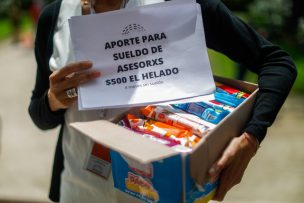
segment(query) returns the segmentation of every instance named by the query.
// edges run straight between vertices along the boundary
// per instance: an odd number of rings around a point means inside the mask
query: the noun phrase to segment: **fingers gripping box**
[[[133,132],[115,124],[104,120],[85,122],[71,123],[73,127],[84,135],[89,137],[93,140],[111,149],[112,173],[117,194],[118,202],[144,202],[175,203],[179,202],[190,203],[205,203],[212,199],[216,189],[217,183],[209,183],[205,181],[207,172],[210,167],[220,156],[227,145],[233,137],[239,136],[250,116],[252,108],[258,89],[256,85],[251,83],[219,77],[215,77],[215,81],[225,84],[251,94],[245,101],[226,117],[200,141],[196,147],[189,153],[180,153],[160,143],[152,141]],[[137,111],[137,108],[131,111]]]

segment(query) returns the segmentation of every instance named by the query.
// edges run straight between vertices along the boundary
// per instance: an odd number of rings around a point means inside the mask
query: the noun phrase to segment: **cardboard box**
[[[257,86],[253,84],[235,80],[219,77],[215,77],[216,82],[217,81],[252,94],[246,100],[224,119],[210,132],[205,136],[190,154],[182,154],[168,147],[140,136],[135,133],[108,121],[101,120],[97,121],[74,123],[71,124],[74,128],[95,141],[111,149],[112,171],[115,186],[118,190],[117,194],[118,202],[151,202],[168,203],[189,202],[201,203],[208,202],[214,194],[217,183],[207,183],[203,186],[198,187],[195,183],[194,179],[204,179],[207,172],[211,166],[219,157],[231,139],[236,136],[240,135],[242,129],[248,120],[250,115],[257,91]]]

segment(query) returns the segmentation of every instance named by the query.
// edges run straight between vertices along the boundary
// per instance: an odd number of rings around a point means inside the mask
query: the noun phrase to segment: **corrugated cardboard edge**
[[[257,89],[257,85],[253,83],[248,82],[239,80],[226,78],[218,76],[214,76],[214,80],[217,82],[219,82],[234,88],[239,89],[243,91],[248,93],[252,93]]]
[[[95,141],[124,155],[134,159],[144,164],[150,163],[154,161],[161,160],[165,158],[170,157],[179,153],[172,149],[159,143],[155,142],[143,137],[136,133],[117,125],[105,120],[96,120],[98,121],[80,122],[76,122],[70,124],[73,128]]]
[[[236,88],[246,92],[251,93],[250,97],[246,99],[246,102],[243,102],[240,106],[221,122],[208,134],[206,136],[193,151],[190,156],[190,170],[192,178],[198,183],[202,184],[202,183],[206,182],[206,176],[209,169],[221,155],[226,147],[232,139],[232,138],[240,135],[243,128],[246,124],[251,115],[252,108],[255,101],[256,95],[258,91],[257,85],[241,81],[228,79],[215,76],[215,81],[224,83],[225,84]]]

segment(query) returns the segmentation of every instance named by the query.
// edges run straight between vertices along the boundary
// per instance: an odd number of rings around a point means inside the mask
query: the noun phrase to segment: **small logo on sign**
[[[140,32],[144,32],[146,31],[144,27],[138,24],[131,24],[127,26],[123,29],[122,34],[123,35],[125,36],[130,34],[131,33]]]

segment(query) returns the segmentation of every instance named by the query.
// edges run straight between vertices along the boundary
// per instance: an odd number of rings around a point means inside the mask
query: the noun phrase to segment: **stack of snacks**
[[[161,106],[160,105],[156,106],[150,105],[140,109],[141,114],[137,116],[129,114],[119,122],[119,124],[140,134],[145,137],[173,148],[178,151],[183,152],[190,152],[193,147],[213,128],[224,118],[246,99],[249,95],[243,92],[219,83],[215,83],[217,87],[214,96],[215,100],[208,100],[199,102],[176,104]]]
[[[141,109],[141,112],[145,117],[169,124],[169,125],[174,126],[179,128],[183,128],[187,129],[191,131],[195,134],[201,137],[202,137],[206,134],[209,127],[202,124],[189,119],[183,117],[177,114],[173,111],[167,108],[167,109],[163,106],[148,106],[146,107]]]
[[[156,120],[150,119],[140,118],[129,113],[123,121],[127,121],[127,125],[124,125],[124,127],[128,127],[134,131],[139,133],[143,136],[148,138],[154,141],[159,142],[175,149],[181,152],[190,152],[192,147],[193,147],[199,142],[200,138],[192,133],[191,131],[185,128],[181,128],[170,125]]]
[[[247,98],[249,97],[249,94],[245,93],[241,91],[228,86],[224,85],[220,83],[216,83],[216,90],[214,94],[214,100],[209,100],[193,103],[173,104],[172,107],[179,109],[188,113],[193,114],[210,123],[217,124],[229,114]]]

